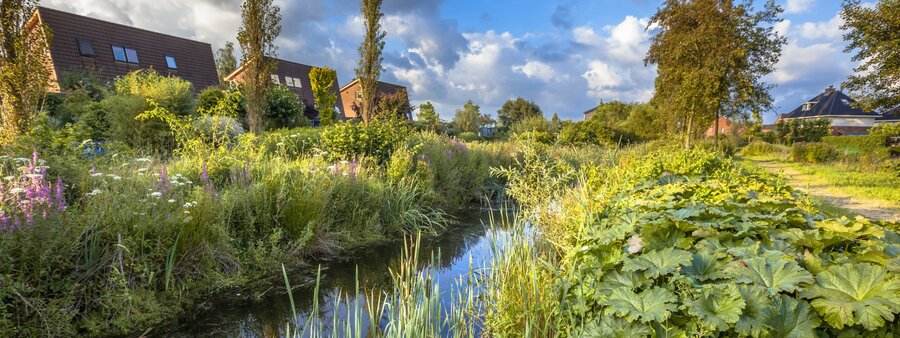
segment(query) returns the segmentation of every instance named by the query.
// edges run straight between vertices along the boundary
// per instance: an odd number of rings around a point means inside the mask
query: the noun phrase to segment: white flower
[[[643,246],[643,239],[636,235],[634,235],[626,242],[628,243],[627,250],[630,254],[635,254],[641,251]]]
[[[103,176],[103,173],[98,173],[100,172],[96,173],[95,173],[90,176],[95,177]]]
[[[289,136],[292,138],[296,138],[300,136],[297,134],[293,134]]]
[[[138,162],[149,162],[153,161],[149,158],[139,158],[134,161]]]
[[[4,179],[8,181],[11,181],[15,179],[15,177],[13,176],[6,176]]]
[[[32,179],[36,179],[44,177],[42,176],[44,175],[36,174],[27,174],[26,177]]]
[[[142,173],[147,171],[149,169],[145,168],[141,168],[137,170],[139,171],[138,172]]]
[[[115,175],[111,177],[114,179],[112,180],[121,180],[122,178],[122,177]]]
[[[91,196],[95,196],[98,195],[102,193],[102,191],[98,189],[95,189],[87,195]]]
[[[25,189],[19,188],[14,188],[10,190],[9,189],[9,193],[14,194],[19,194],[25,192]]]
[[[158,198],[162,196],[162,193],[160,192],[154,192],[149,195],[149,196]]]
[[[343,160],[338,163],[343,164],[345,165],[349,163],[348,161],[344,160]]]
[[[173,199],[169,199],[168,202],[169,203],[174,203],[177,201]]]
[[[282,142],[280,142],[275,145],[280,147],[286,145]]]

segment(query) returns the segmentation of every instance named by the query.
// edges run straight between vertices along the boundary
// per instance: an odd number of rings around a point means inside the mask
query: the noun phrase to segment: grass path
[[[790,185],[803,191],[817,200],[836,208],[844,210],[853,214],[857,214],[875,220],[900,222],[900,201],[891,201],[867,197],[852,193],[838,184],[825,180],[811,172],[798,170],[790,165],[774,159],[762,158],[745,158],[744,160],[752,165],[774,173],[783,175]]]

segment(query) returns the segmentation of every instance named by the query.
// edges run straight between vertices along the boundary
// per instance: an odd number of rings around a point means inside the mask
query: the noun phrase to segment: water
[[[235,295],[215,301],[210,309],[181,319],[166,331],[149,334],[176,337],[277,337],[283,335],[285,325],[294,317],[290,302],[282,281],[251,292],[264,295],[260,298]],[[420,262],[430,262],[431,253],[439,254],[439,266],[434,274],[443,293],[442,302],[447,306],[450,301],[450,294],[458,284],[459,278],[490,264],[491,254],[491,240],[506,236],[506,230],[489,228],[490,211],[468,211],[459,217],[459,224],[454,225],[445,234],[435,238],[423,238],[420,247]],[[382,292],[391,288],[390,268],[398,268],[402,258],[403,240],[362,252],[346,262],[323,263],[318,300],[318,313],[330,323],[333,311],[337,311],[343,319],[347,317],[346,307],[335,309],[332,302],[340,295],[343,302],[359,300],[361,309],[366,307],[362,295],[354,295],[358,272],[361,294],[375,290]],[[312,268],[299,273],[292,274],[289,278],[294,289],[292,293],[301,327],[311,314],[316,300],[314,296],[316,268]]]

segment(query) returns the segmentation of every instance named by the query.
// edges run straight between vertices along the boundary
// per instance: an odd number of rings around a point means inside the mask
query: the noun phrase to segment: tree
[[[384,40],[386,35],[382,28],[381,21],[383,14],[381,10],[382,0],[362,0],[361,12],[365,27],[365,37],[359,49],[360,58],[358,67],[355,72],[360,84],[361,98],[360,115],[367,123],[376,112],[377,102],[377,87],[381,72],[381,64],[383,60],[382,52],[385,44]]]
[[[237,38],[243,53],[244,70],[242,74],[240,89],[244,96],[247,115],[247,122],[251,132],[258,134],[263,131],[264,124],[263,119],[267,105],[267,92],[272,85],[271,75],[276,70],[276,64],[271,58],[275,57],[277,48],[274,41],[281,32],[280,19],[281,21],[280,8],[273,3],[274,0],[246,0],[242,6],[242,23]]]
[[[48,55],[51,32],[47,26],[29,26],[29,20],[32,16],[38,1],[34,0],[2,0],[0,4],[0,144],[11,142],[22,130],[28,120],[33,117],[50,84],[50,72],[48,65]]]
[[[370,119],[394,119],[402,121],[406,121],[411,118],[411,114],[414,109],[410,103],[408,93],[405,89],[399,89],[393,94],[387,94],[383,93],[378,95],[376,102],[376,109],[374,114],[370,115]]]
[[[550,123],[551,132],[556,133],[560,131],[562,124],[562,123],[557,113],[554,113],[551,118]]]
[[[501,128],[506,129],[510,128],[515,122],[520,121],[526,118],[536,116],[542,116],[542,112],[539,106],[533,102],[520,97],[506,101],[498,112],[498,119]]]
[[[481,115],[480,110],[480,106],[475,104],[469,99],[464,106],[456,111],[453,122],[456,128],[460,132],[468,132],[477,133],[483,126],[485,122],[485,116]]]
[[[327,67],[313,67],[310,73],[311,88],[313,92],[316,108],[318,112],[321,126],[326,126],[331,124],[335,121],[337,113],[335,109],[337,98],[334,89],[337,80],[336,71]]]
[[[861,5],[859,0],[847,0],[840,15],[845,22],[842,28],[847,31],[843,39],[849,42],[844,52],[856,52],[852,60],[860,63],[855,70],[857,75],[853,75],[844,83],[844,87],[858,99],[858,103],[864,110],[888,110],[900,105],[900,34],[900,0],[881,0],[873,7]]]
[[[767,0],[762,11],[754,12],[752,0],[735,4],[733,0],[667,0],[651,20],[651,25],[658,25],[660,30],[653,40],[644,63],[658,65],[654,100],[657,106],[665,108],[669,124],[678,125],[684,136],[686,147],[690,147],[692,138],[721,115],[735,116],[749,110],[767,110],[772,106],[772,99],[768,92],[771,86],[763,82],[763,77],[773,71],[786,40],[774,31],[774,24],[780,21],[778,15],[783,11],[771,0]]]
[[[440,122],[440,117],[432,103],[428,101],[419,106],[419,111],[417,117],[417,121],[424,126],[427,130],[434,131],[437,129]]]
[[[220,82],[224,83],[224,78],[236,70],[238,66],[236,58],[234,54],[234,44],[231,42],[226,42],[225,46],[217,50],[215,62]]]

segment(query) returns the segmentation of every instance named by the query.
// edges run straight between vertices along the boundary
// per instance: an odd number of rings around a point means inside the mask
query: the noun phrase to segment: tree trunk
[[[715,136],[715,150],[718,151],[719,149],[719,113],[717,110],[715,120],[715,132],[714,130]]]
[[[685,149],[690,149],[691,145],[691,140],[693,125],[693,113],[691,113],[688,118],[685,133]]]

